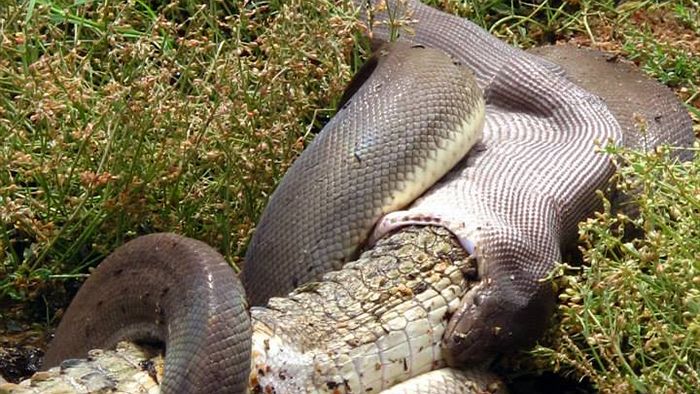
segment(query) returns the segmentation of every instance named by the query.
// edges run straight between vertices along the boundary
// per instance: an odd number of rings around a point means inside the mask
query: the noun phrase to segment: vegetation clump
[[[621,192],[635,196],[631,202],[639,209],[631,216],[615,210],[606,199],[605,210],[580,225],[581,248],[585,264],[582,270],[571,270],[559,280],[563,288],[556,323],[549,337],[551,342],[534,350],[535,360],[543,367],[589,380],[603,393],[690,393],[700,387],[700,228],[700,157],[689,163],[672,163],[665,151],[649,154],[610,148],[607,152],[618,156],[621,165],[613,185]]]
[[[158,5],[144,1],[120,2],[72,2],[32,1],[0,6],[0,108],[0,251],[0,300],[31,301],[50,293],[45,286],[82,275],[115,247],[138,235],[159,231],[175,232],[209,242],[234,263],[239,262],[254,224],[270,192],[323,119],[330,114],[349,77],[356,50],[358,23],[351,10],[325,2],[292,1],[281,4],[254,2],[172,2]]]

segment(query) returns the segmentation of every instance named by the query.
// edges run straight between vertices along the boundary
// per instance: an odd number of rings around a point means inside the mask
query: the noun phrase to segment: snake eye
[[[481,293],[478,293],[474,296],[473,301],[473,305],[477,307],[481,305],[484,301],[485,299],[485,295]]]
[[[467,264],[464,265],[461,270],[463,275],[464,275],[465,279],[472,281],[476,281],[478,278],[478,264],[477,260],[474,256],[470,256],[467,260]]]

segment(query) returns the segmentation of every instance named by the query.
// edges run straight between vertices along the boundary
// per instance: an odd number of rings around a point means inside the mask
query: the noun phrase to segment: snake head
[[[443,337],[443,351],[448,364],[453,367],[486,363],[498,355],[518,350],[533,343],[543,332],[547,326],[554,306],[554,298],[550,286],[537,283],[530,294],[522,294],[489,278],[484,278],[479,284],[468,291],[463,298],[459,308],[451,317]]]

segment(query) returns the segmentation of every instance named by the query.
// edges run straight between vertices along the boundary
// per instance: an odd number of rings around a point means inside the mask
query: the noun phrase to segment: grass
[[[549,335],[548,346],[540,346],[533,352],[535,365],[592,382],[600,392],[621,393],[692,393],[700,385],[700,249],[700,157],[689,163],[672,164],[664,152],[648,155],[611,148],[607,152],[619,156],[620,170],[613,186],[624,192],[640,196],[634,200],[640,214],[632,218],[613,209],[607,199],[603,212],[581,224],[580,231],[584,264],[583,269],[570,269],[560,279],[562,289],[556,324]]]
[[[350,11],[325,2],[247,3],[239,10],[224,3],[174,2],[67,2],[31,1],[2,7],[2,42],[0,48],[0,141],[0,164],[1,237],[0,298],[24,301],[38,298],[53,281],[79,277],[116,246],[135,236],[156,231],[172,231],[198,238],[215,246],[235,264],[239,262],[256,219],[273,187],[323,119],[328,117],[350,74],[356,51],[356,23]]]
[[[360,26],[348,7],[328,1],[176,1],[136,0],[128,2],[33,0],[0,2],[0,281],[0,332],[23,318],[47,327],[54,323],[56,311],[65,306],[74,286],[113,248],[139,235],[157,231],[172,231],[209,242],[237,267],[263,205],[288,166],[333,112],[344,86],[365,55]],[[590,381],[603,392],[682,392],[698,386],[698,247],[698,163],[670,165],[659,155],[643,156],[630,152],[613,152],[621,158],[620,187],[641,185],[642,216],[635,220],[605,212],[581,226],[585,268],[565,271],[558,324],[545,343],[528,356],[524,370],[550,370]],[[563,41],[614,51],[635,62],[650,75],[673,88],[693,116],[696,130],[700,136],[700,63],[694,54],[700,52],[699,2],[688,0],[670,2],[630,1],[616,6],[612,0],[545,1],[485,0],[478,1],[430,0],[430,4],[471,19],[504,41],[523,47]],[[624,228],[646,229],[642,238],[625,237]]]

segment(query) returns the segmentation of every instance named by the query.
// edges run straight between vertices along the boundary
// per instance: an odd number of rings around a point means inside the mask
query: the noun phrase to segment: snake
[[[555,304],[555,290],[545,278],[562,255],[562,248],[576,240],[577,224],[601,207],[595,191],[605,188],[616,167],[609,156],[600,152],[601,144],[610,143],[650,152],[661,144],[689,148],[695,139],[688,113],[668,89],[646,77],[634,67],[598,51],[555,45],[526,52],[505,44],[471,22],[414,1],[387,2],[389,7],[402,8],[416,21],[410,33],[376,51],[351,82],[334,117],[294,163],[270,198],[250,243],[239,283],[222,257],[204,243],[167,233],[140,237],[118,248],[92,273],[70,305],[45,356],[45,368],[69,358],[85,356],[89,349],[113,346],[121,339],[165,342],[166,351],[165,375],[160,389],[164,392],[242,392],[246,390],[356,392],[358,387],[386,389],[395,384],[421,386],[410,378],[447,365],[453,377],[466,365],[482,365],[498,355],[532,344],[547,326]],[[308,360],[304,349],[315,346],[288,344],[310,336],[317,343],[334,343],[322,328],[330,322],[304,320],[304,315],[317,316],[304,301],[309,293],[322,298],[312,305],[336,305],[320,311],[334,323],[332,314],[348,314],[344,327],[362,315],[338,294],[364,294],[352,284],[374,278],[384,284],[393,271],[402,272],[397,277],[422,283],[407,293],[419,298],[428,289],[435,290],[444,304],[436,318],[431,305],[413,306],[385,321],[386,335],[397,316],[417,314],[416,323],[432,317],[441,337],[430,342],[431,358],[415,370],[404,364],[404,373],[387,359],[400,347],[377,344],[395,337],[369,334],[355,323],[351,332],[331,326],[340,333],[364,332],[365,342],[351,342],[350,351],[321,349],[313,360],[337,357],[309,372],[308,382],[300,383],[280,365]],[[428,268],[447,277],[433,281],[394,261],[365,274],[355,261],[361,250],[388,237],[398,229],[415,225],[444,227],[476,264],[477,282],[467,290],[463,266]],[[327,290],[318,281],[347,285],[353,290]],[[375,39],[389,41],[390,31],[374,28]],[[674,158],[687,161],[692,155],[690,150],[677,149]],[[379,387],[362,380],[381,371]],[[365,2],[357,2],[359,13],[369,21]],[[371,357],[357,350],[364,344],[375,350]],[[379,296],[368,300],[374,306],[391,299]],[[325,367],[333,378],[317,379]],[[364,363],[373,361],[377,368],[372,374]],[[402,377],[386,380],[391,370]],[[406,338],[410,324],[399,329]],[[385,21],[381,15],[372,15],[373,21]],[[349,269],[361,274],[339,274]],[[424,347],[407,350],[411,355]]]

